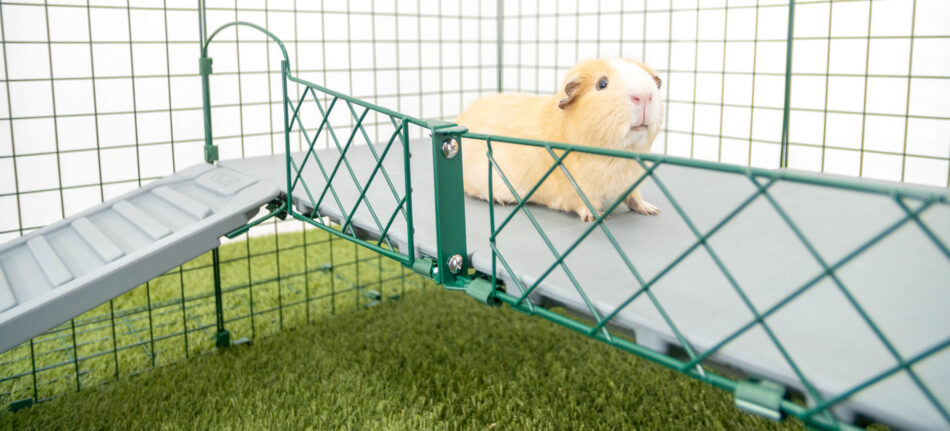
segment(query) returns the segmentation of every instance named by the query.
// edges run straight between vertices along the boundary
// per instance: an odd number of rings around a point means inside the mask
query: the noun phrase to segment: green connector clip
[[[268,212],[272,212],[283,207],[284,201],[283,195],[277,199],[271,201],[266,205],[266,209]],[[276,213],[274,216],[281,220],[286,220],[288,213],[286,209],[282,209],[282,210]]]
[[[215,344],[217,348],[225,348],[231,346],[230,338],[230,334],[226,329],[225,331],[217,332],[215,335]]]
[[[270,212],[268,214],[246,224],[224,235],[229,239],[233,239],[243,234],[264,221],[272,217],[276,217],[283,220],[287,217],[284,201],[279,198],[272,201],[266,205],[266,209]]]
[[[34,402],[33,398],[24,398],[26,399],[21,399],[10,403],[8,408],[10,412],[15,412],[28,407],[33,406]]]
[[[440,120],[426,120],[426,127],[436,133],[450,135],[460,135],[465,133],[469,130],[466,127],[457,125],[456,123]]]
[[[740,382],[736,388],[735,393],[735,404],[738,409],[770,419],[774,421],[779,421],[782,417],[782,413],[780,409],[781,403],[784,398],[786,390],[784,386],[770,381],[760,380],[762,381],[750,381]]]
[[[476,278],[467,285],[465,289],[467,295],[484,304],[491,306],[496,306],[500,305],[500,301],[493,296],[493,290],[491,281],[481,278]]]
[[[415,260],[412,269],[417,273],[423,276],[434,279],[437,274],[433,274],[433,268],[435,267],[435,263],[433,259],[427,257],[423,257]]]
[[[199,60],[199,73],[202,75],[208,75],[212,74],[212,58],[200,57]]]
[[[437,120],[433,119],[434,120],[426,120],[426,127],[432,130],[438,130],[443,128],[452,127],[456,126],[456,123],[441,120]]]
[[[210,146],[204,146],[204,159],[206,163],[212,163],[218,160],[218,145],[212,145]]]
[[[445,127],[438,129],[438,133],[452,136],[461,135],[469,131],[467,128],[463,126],[452,125],[451,127]]]

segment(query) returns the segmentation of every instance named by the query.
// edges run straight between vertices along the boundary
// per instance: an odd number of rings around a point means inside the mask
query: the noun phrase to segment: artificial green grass
[[[238,346],[71,394],[13,413],[0,413],[0,421],[13,429],[210,429],[534,429],[802,429],[800,422],[774,423],[736,410],[729,394],[549,323],[502,308],[488,308],[457,292],[428,288],[369,309],[318,316],[311,325],[286,329],[258,339],[251,346]]]
[[[0,407],[30,399],[42,400],[116,380],[154,368],[183,361],[215,349],[215,304],[211,256],[209,252],[170,271],[23,344],[0,355]],[[318,317],[364,306],[371,301],[364,295],[370,290],[380,292],[383,299],[419,288],[425,281],[419,277],[413,277],[397,263],[341,239],[333,239],[324,231],[310,230],[254,237],[220,246],[220,252],[225,326],[234,340],[264,336],[290,327],[304,325]],[[258,230],[274,229],[273,224]]]

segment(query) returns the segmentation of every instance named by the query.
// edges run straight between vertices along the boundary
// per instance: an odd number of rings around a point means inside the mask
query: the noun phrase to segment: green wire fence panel
[[[202,45],[194,24],[201,15],[194,2],[116,5],[92,3],[84,6],[20,2],[0,3],[4,99],[0,115],[0,241],[5,241],[201,160],[201,99],[196,91],[202,78],[194,58]],[[229,331],[233,342],[240,342],[343,312],[392,300],[427,283],[397,263],[294,221],[259,223],[230,235],[240,241],[221,246],[217,262],[210,253],[128,292],[10,351],[0,353],[0,405],[14,409],[214,351],[219,324]],[[225,97],[211,101],[219,126],[214,138],[224,157],[261,152],[267,140],[284,141],[284,127],[261,132],[260,121],[234,119],[234,112],[280,112],[282,98],[276,93],[272,102],[258,100],[260,76],[280,76],[279,69],[268,72],[227,61],[236,51],[254,59],[261,41],[225,35],[222,44],[234,49],[217,65],[224,84],[215,86]],[[324,14],[318,5],[300,5],[299,9],[216,6],[207,9],[215,21],[231,21],[235,14],[299,14],[327,21],[349,16],[345,10]],[[305,73],[325,72],[326,66],[299,70]],[[45,66],[51,70],[28,74],[35,66]],[[294,44],[308,45],[304,32]],[[220,279],[220,292],[214,291],[214,278]],[[280,215],[282,206],[268,208]]]
[[[946,316],[947,282],[950,278],[950,193],[941,189],[911,189],[665,157],[467,133],[468,138],[487,140],[493,180],[492,197],[501,188],[517,198],[514,206],[490,206],[490,250],[476,251],[472,264],[507,283],[507,291],[495,297],[521,311],[547,317],[587,335],[654,360],[689,375],[735,392],[739,404],[741,384],[723,378],[705,364],[721,362],[757,377],[775,380],[796,389],[809,401],[806,408],[786,401],[771,404],[771,415],[789,414],[818,427],[839,427],[837,418],[852,423],[855,412],[888,423],[913,428],[950,426],[947,403],[950,332]],[[593,213],[597,211],[563,161],[582,154],[635,160],[647,173],[626,186],[627,192],[603,207],[603,213],[592,223],[578,224],[572,215],[552,214],[525,204],[543,180],[555,175],[565,176]],[[550,154],[550,167],[531,190],[515,190],[506,176],[518,166],[501,166],[491,154],[500,145],[530,145]],[[616,210],[630,191],[642,185],[646,197],[663,208],[664,213],[650,218]],[[532,302],[561,304],[594,320],[589,322],[556,315]],[[611,326],[635,331],[637,345],[610,330]],[[670,356],[672,345],[683,357]]]
[[[914,188],[660,156],[475,134],[442,123],[430,141],[411,142],[413,181],[437,186],[435,190],[421,187],[412,194],[419,215],[435,213],[435,223],[418,223],[414,235],[418,255],[438,257],[430,275],[486,304],[506,303],[525,313],[537,315],[734,393],[738,407],[769,417],[796,416],[822,429],[869,419],[912,428],[944,424],[949,334],[946,328],[946,281],[950,276],[946,239],[950,234],[950,193],[943,189]],[[627,192],[640,185],[646,197],[664,209],[660,216],[642,216],[616,209],[623,200],[608,201],[594,223],[581,223],[575,215],[524,205],[538,187],[512,188],[507,175],[512,169],[491,157],[494,189],[502,187],[518,200],[502,207],[462,196],[460,170],[440,172],[440,165],[459,158],[456,139],[484,139],[493,150],[502,145],[528,145],[550,155],[550,167],[538,181],[557,174],[583,185],[562,161],[580,154],[642,163],[648,175],[623,185]],[[225,166],[280,181],[280,171],[260,172],[252,165],[277,166],[282,158],[225,162]],[[369,150],[347,155],[355,170],[370,171],[378,163]],[[719,365],[765,380],[757,383],[726,378]],[[368,214],[357,215],[370,237],[381,233]],[[565,315],[550,311],[549,306],[560,305],[577,314]],[[361,195],[351,192],[340,199],[352,205]],[[324,149],[317,156],[332,157],[338,150]],[[564,192],[585,196],[581,186]],[[636,343],[624,335],[634,332]]]
[[[950,202],[946,189],[915,188],[705,162],[676,156],[761,167],[786,167],[939,185],[950,185],[950,152],[939,142],[950,119],[938,95],[947,83],[947,71],[934,61],[950,39],[938,5],[922,1],[697,2],[546,2],[532,1],[442,3],[427,11],[420,2],[368,7],[334,2],[259,9],[208,7],[214,23],[245,19],[264,24],[230,23],[208,36],[203,4],[184,7],[1,5],[7,112],[11,141],[24,142],[15,131],[32,121],[48,122],[54,130],[53,146],[33,154],[13,145],[0,159],[13,165],[14,188],[0,191],[0,206],[16,206],[17,222],[0,226],[0,235],[15,236],[51,221],[22,211],[58,193],[59,207],[45,212],[66,216],[70,190],[93,186],[100,197],[154,178],[140,169],[147,149],[171,147],[173,164],[184,153],[210,161],[246,155],[244,141],[269,140],[271,158],[242,160],[276,175],[286,196],[269,207],[268,217],[289,215],[300,231],[232,244],[188,264],[0,356],[0,400],[16,407],[213,350],[215,335],[226,327],[236,340],[310,321],[315,314],[371,305],[425,283],[406,277],[408,268],[489,304],[505,303],[519,311],[545,318],[733,393],[738,407],[773,419],[794,415],[814,427],[832,429],[869,419],[907,427],[950,428],[947,364]],[[582,58],[619,56],[644,59],[663,75],[667,123],[656,144],[663,155],[645,155],[483,135],[431,118],[450,119],[475,97],[498,90],[551,93],[565,70]],[[651,219],[620,211],[588,223],[524,203],[536,189],[516,190],[509,180],[512,167],[496,164],[490,150],[500,145],[532,146],[552,158],[545,176],[563,176],[592,211],[596,209],[562,161],[583,155],[634,160],[647,172],[626,187],[639,187],[664,213]],[[91,61],[92,112],[62,114],[53,87],[62,64],[50,23],[64,10],[86,13],[87,41],[91,59],[120,42],[103,35],[100,15],[125,11],[132,72],[103,78],[101,62]],[[75,185],[62,180],[31,186],[18,180],[29,158],[67,159],[60,135],[74,135],[62,119],[92,120],[95,146],[80,149],[98,157],[111,151],[134,151],[138,167],[134,176]],[[462,197],[459,144],[462,139],[487,141],[492,194],[505,190],[518,200],[506,207]],[[168,116],[169,138],[108,147],[108,120],[130,117],[134,131],[149,124],[146,115]],[[249,46],[265,61],[279,52],[280,68],[258,70],[220,58],[215,72],[208,50],[210,41],[224,29],[216,41],[247,57]],[[199,108],[180,104],[175,81],[203,82],[204,135],[179,135]],[[15,68],[31,43],[48,52],[50,79],[17,76]],[[131,109],[103,108],[94,99],[100,86],[127,80],[133,90]],[[165,35],[147,43],[134,38],[133,14],[162,13]],[[165,45],[166,69],[142,78],[136,44]],[[143,111],[134,93],[165,80],[168,107]],[[50,112],[15,102],[41,82],[50,86]],[[237,99],[213,103],[211,74],[237,85]],[[202,55],[179,74],[169,53],[185,45]],[[265,100],[249,100],[242,89],[253,76],[268,79]],[[171,16],[198,18],[199,35],[177,36]],[[10,38],[10,28],[19,21],[47,30],[45,37]],[[269,115],[270,126],[250,132],[244,122]],[[392,18],[394,34],[377,34],[377,20]],[[256,222],[230,236],[277,228]],[[723,363],[756,379],[744,381],[719,368]],[[237,28],[262,30],[261,39],[249,39]],[[391,64],[376,63],[380,52],[395,53]],[[228,133],[213,134],[211,114]],[[607,214],[622,205],[619,199],[603,204]],[[278,28],[287,45],[263,27]],[[571,313],[553,312],[549,305],[564,305]]]
[[[284,43],[270,32],[254,24],[243,22],[234,22],[220,27],[209,36],[203,47],[200,63],[205,101],[206,162],[217,161],[218,148],[213,142],[211,125],[210,80],[212,62],[208,55],[208,46],[221,31],[232,26],[250,27],[264,33],[279,46],[283,57],[281,68],[283,99],[285,152],[288,156],[281,171],[285,173],[286,201],[279,209],[292,217],[360,244],[380,254],[412,267],[415,261],[415,255],[404,250],[413,250],[413,218],[411,192],[409,138],[411,124],[426,126],[425,122],[326,88],[293,76],[290,71],[290,63]],[[371,188],[386,187],[395,205],[394,209],[378,214],[374,207],[379,205],[368,198]],[[369,151],[376,162],[369,171],[355,171],[347,158],[348,153]],[[372,112],[370,122],[375,125],[377,134],[383,128],[390,137],[378,152],[363,123]],[[322,135],[338,150],[332,159],[314,152]],[[338,135],[331,120],[335,115],[352,120],[353,125],[344,135]],[[401,160],[401,172],[397,172],[400,188],[394,186],[393,177],[383,163],[397,158]],[[303,154],[291,157],[291,134],[300,134],[306,149]],[[363,210],[373,219],[373,226],[357,226],[353,217]],[[304,89],[295,103],[288,97],[288,87],[291,83],[300,85]],[[375,228],[377,239],[360,238],[367,227]],[[400,238],[391,238],[390,231],[394,227],[405,234]],[[340,196],[358,194],[353,204]],[[320,172],[319,176],[304,175],[307,168]],[[388,128],[380,127],[381,116],[392,125]],[[329,210],[323,210],[325,201],[336,204]],[[306,199],[294,199],[296,191],[305,195]],[[323,182],[313,183],[314,178]],[[312,179],[308,186],[307,177]]]
[[[217,307],[212,281],[213,273],[212,258],[208,253],[62,325],[16,348],[0,354],[0,402],[13,408],[133,375],[214,351]],[[225,325],[236,342],[275,333],[282,329],[304,325],[332,314],[361,308],[398,297],[423,286],[423,279],[413,276],[391,260],[380,258],[318,230],[310,229],[303,232],[289,232],[273,237],[259,236],[220,247],[220,269],[223,288],[222,309]],[[264,234],[273,228],[262,226],[254,229]]]
[[[413,249],[413,235],[412,186],[410,172],[409,129],[411,118],[332,91],[288,74],[286,79],[304,86],[304,90],[292,113],[287,133],[299,132],[308,144],[307,149],[302,158],[287,157],[286,161],[289,173],[288,196],[293,196],[294,190],[303,189],[307,199],[296,201],[296,209],[291,210],[292,216],[317,226],[345,236],[385,256],[390,257],[410,267],[414,264],[414,255],[405,251]],[[378,152],[362,123],[370,112],[375,116],[386,116],[392,125],[388,140]],[[386,188],[395,209],[381,213],[374,210],[375,203],[367,197],[371,188]],[[338,136],[329,122],[335,108],[355,119],[355,125],[344,135]],[[355,171],[347,159],[348,153],[369,151],[376,162],[370,171]],[[365,228],[354,223],[354,215],[364,211],[372,218],[374,231],[379,233],[376,239],[360,238],[359,231]],[[328,135],[338,153],[334,159],[319,155],[313,150],[322,133]],[[306,168],[319,171],[322,183],[308,184],[303,175]],[[392,159],[401,160],[401,170],[390,174],[383,162]],[[313,103],[318,114],[306,119],[308,111],[301,108],[304,103]],[[358,196],[353,203],[341,201],[340,194],[354,194]],[[305,125],[309,121],[320,125],[311,137]],[[325,212],[320,209],[325,201],[335,203],[333,209]],[[331,96],[327,105],[321,103],[318,94]],[[390,232],[407,232],[402,238],[393,238]],[[392,176],[397,175],[402,186],[397,190]],[[338,227],[329,227],[331,219]]]
[[[306,86],[297,105],[285,99],[288,137],[301,115],[301,106],[311,95],[320,125],[312,138],[301,125],[300,130],[309,146],[303,154],[286,153],[288,209],[293,200],[301,214],[292,214],[410,266],[416,254],[411,214],[395,225],[393,220],[420,195],[412,193],[407,121],[431,130],[435,231],[435,271],[422,271],[450,287],[462,287],[487,304],[499,300],[527,313],[537,314],[735,393],[738,407],[776,419],[791,414],[816,427],[833,428],[856,421],[857,413],[900,426],[927,427],[950,423],[940,390],[946,386],[944,350],[950,343],[941,306],[932,299],[945,293],[941,283],[950,278],[950,253],[944,240],[950,194],[941,189],[919,190],[668,157],[477,134],[444,122],[422,122],[293,77],[284,65],[284,79]],[[480,237],[459,238],[467,223],[462,194],[459,137],[488,142],[489,177],[495,183],[488,200],[502,184],[517,201],[496,226],[494,204],[489,211],[491,263],[486,265]],[[604,208],[589,199],[563,160],[580,155],[634,160],[647,172]],[[651,228],[628,223],[616,233],[605,220],[636,187],[654,190],[672,210],[658,220],[680,220],[677,231],[649,241],[637,237],[637,230]],[[570,221],[551,216],[540,222],[525,202],[552,175],[565,178],[592,213],[601,215],[571,235]],[[527,145],[550,154],[551,165],[528,191],[515,189],[505,172],[518,167],[500,165],[492,156],[492,145]],[[340,99],[355,123],[344,143],[328,128],[333,149],[314,152],[314,144]],[[785,400],[785,387],[771,382],[737,383],[707,367],[718,359],[756,377],[774,379],[797,390],[808,401],[804,406]],[[369,190],[378,172],[383,172],[395,208],[384,224],[372,208]],[[370,109],[390,116],[393,127],[389,140],[375,147],[361,126]],[[531,302],[531,297],[552,299],[594,319],[591,323],[557,315]],[[393,181],[384,167],[384,159],[400,138],[404,176]],[[313,192],[302,182],[304,166],[312,157],[324,181]],[[635,344],[610,331],[608,324],[634,330],[643,343]],[[493,280],[491,289],[465,271],[469,257],[474,267]],[[605,266],[604,246],[618,254],[619,276]],[[896,251],[915,250],[909,266],[886,260]],[[597,258],[574,259],[595,231],[602,240],[586,250]],[[341,192],[333,182],[344,165],[353,187]],[[498,242],[521,215],[521,223],[506,250]],[[889,289],[909,278],[915,290],[894,297]],[[662,343],[681,347],[686,359],[669,356]],[[523,233],[533,227],[541,241],[536,245],[526,242]],[[553,261],[539,266],[538,249],[549,250]],[[817,313],[799,324],[788,324],[806,310]],[[353,149],[352,143],[360,134],[367,142],[362,152]],[[639,257],[617,239],[621,237],[642,250]],[[873,248],[885,250],[884,255],[863,262]],[[403,239],[404,245],[381,247],[391,237]],[[507,281],[508,292],[497,291],[497,279]],[[317,90],[330,98],[329,104],[320,104]],[[340,229],[330,228],[324,216],[336,220]],[[660,255],[660,260],[643,258],[643,251]],[[898,299],[911,304],[888,309]],[[356,212],[364,202],[367,210],[361,217]],[[711,171],[705,179],[692,171]],[[359,236],[377,238],[374,245]],[[691,188],[700,188],[698,202]],[[900,319],[886,318],[892,310]],[[368,174],[362,182],[355,172]],[[735,306],[723,305],[728,296]]]

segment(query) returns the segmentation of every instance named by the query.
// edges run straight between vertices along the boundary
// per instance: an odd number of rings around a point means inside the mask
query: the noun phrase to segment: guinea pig
[[[579,62],[567,74],[560,90],[554,95],[499,94],[482,97],[474,101],[455,121],[472,132],[578,145],[648,153],[662,125],[664,114],[660,92],[661,80],[653,69],[641,62],[628,59],[593,59]],[[636,160],[611,157],[573,151],[562,161],[597,213],[592,213],[561,169],[557,168],[528,200],[558,210],[577,213],[583,221],[592,221],[599,215],[643,174],[644,170]],[[520,197],[524,197],[538,182],[555,161],[546,148],[492,142],[493,158]],[[489,199],[488,184],[487,144],[482,140],[462,139],[464,189],[466,194],[485,200]],[[656,215],[660,210],[644,200],[638,186],[623,200],[631,210],[647,215]],[[515,198],[493,168],[493,198],[500,203],[516,203]],[[564,151],[554,150],[559,158]]]

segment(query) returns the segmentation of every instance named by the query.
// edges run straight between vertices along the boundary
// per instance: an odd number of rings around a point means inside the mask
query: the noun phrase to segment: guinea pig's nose
[[[633,94],[635,95],[631,95],[631,99],[635,104],[639,105],[646,101],[646,103],[650,103],[653,99],[652,95],[647,94],[639,95]]]

